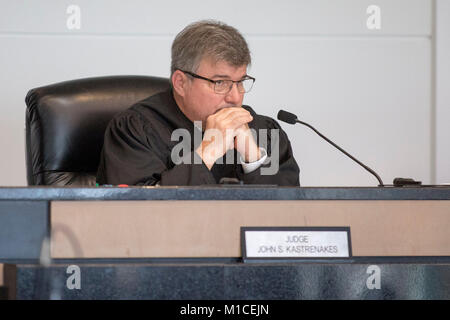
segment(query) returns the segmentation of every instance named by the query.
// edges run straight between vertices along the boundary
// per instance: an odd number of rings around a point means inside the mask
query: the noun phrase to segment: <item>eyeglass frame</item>
[[[238,87],[237,87],[239,92],[242,93],[247,93],[252,89],[253,85],[256,80],[255,78],[248,75],[245,76],[245,78],[237,81],[232,80],[228,79],[220,80],[213,80],[199,75],[192,72],[187,71],[179,69],[176,69],[191,76],[194,78],[205,80],[210,82],[214,84],[214,92],[218,94],[222,94],[226,95],[227,94],[232,90],[233,84],[237,83],[236,84],[236,86],[237,86],[239,82],[243,82],[245,80],[253,80],[252,86],[250,90],[248,91],[240,92]],[[221,93],[216,92],[215,87],[217,82],[219,82],[220,81],[231,81],[232,83],[227,92]]]

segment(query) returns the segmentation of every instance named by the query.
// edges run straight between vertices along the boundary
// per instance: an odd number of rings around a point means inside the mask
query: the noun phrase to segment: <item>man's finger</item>
[[[228,108],[223,108],[212,115],[216,117],[216,119],[220,120],[224,119],[237,112],[240,113],[249,113],[248,111],[241,107],[226,107]]]

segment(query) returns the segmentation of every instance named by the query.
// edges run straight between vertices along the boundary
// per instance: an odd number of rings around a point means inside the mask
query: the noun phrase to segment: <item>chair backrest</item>
[[[164,78],[145,76],[107,76],[105,77],[87,78],[62,82],[41,87],[30,90],[26,97],[26,161],[28,185],[87,186],[95,185],[96,173],[104,138],[104,133],[109,122],[115,114],[130,107],[135,103],[147,97],[170,88],[169,80]]]

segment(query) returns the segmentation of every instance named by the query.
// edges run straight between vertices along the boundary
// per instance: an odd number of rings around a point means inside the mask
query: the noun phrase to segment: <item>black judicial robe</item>
[[[104,142],[97,174],[97,183],[101,184],[154,185],[199,185],[218,184],[221,178],[226,177],[239,179],[245,184],[272,184],[282,186],[299,186],[299,168],[293,156],[291,146],[287,136],[276,121],[270,118],[256,114],[249,106],[243,106],[253,115],[253,120],[248,125],[258,133],[260,129],[267,129],[267,139],[260,139],[267,141],[266,145],[258,145],[266,149],[269,157],[271,156],[271,140],[270,129],[279,129],[279,171],[273,175],[261,175],[261,167],[270,167],[270,163],[264,164],[256,170],[246,174],[237,160],[240,155],[234,149],[229,151],[234,162],[227,163],[225,154],[221,162],[217,161],[210,171],[194,151],[197,147],[194,140],[194,131],[198,130],[196,134],[202,134],[178,107],[173,97],[172,90],[167,91],[151,96],[137,103],[130,108],[116,115],[110,122],[105,133]],[[171,141],[172,132],[179,127],[188,130],[191,136],[191,153],[183,156],[193,160],[189,163],[174,164],[171,158],[172,148],[181,141]]]

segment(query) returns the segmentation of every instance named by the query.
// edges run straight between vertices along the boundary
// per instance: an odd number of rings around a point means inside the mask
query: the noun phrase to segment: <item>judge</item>
[[[199,185],[218,184],[224,178],[234,178],[246,184],[270,184],[282,186],[299,186],[299,168],[293,156],[290,142],[286,134],[275,120],[258,114],[250,107],[243,105],[244,95],[251,89],[255,79],[247,74],[247,68],[251,62],[250,52],[243,36],[234,28],[223,23],[209,20],[190,24],[177,35],[172,45],[171,89],[144,99],[114,117],[107,127],[97,177],[98,184],[159,185]],[[188,148],[179,148],[181,143]]]

